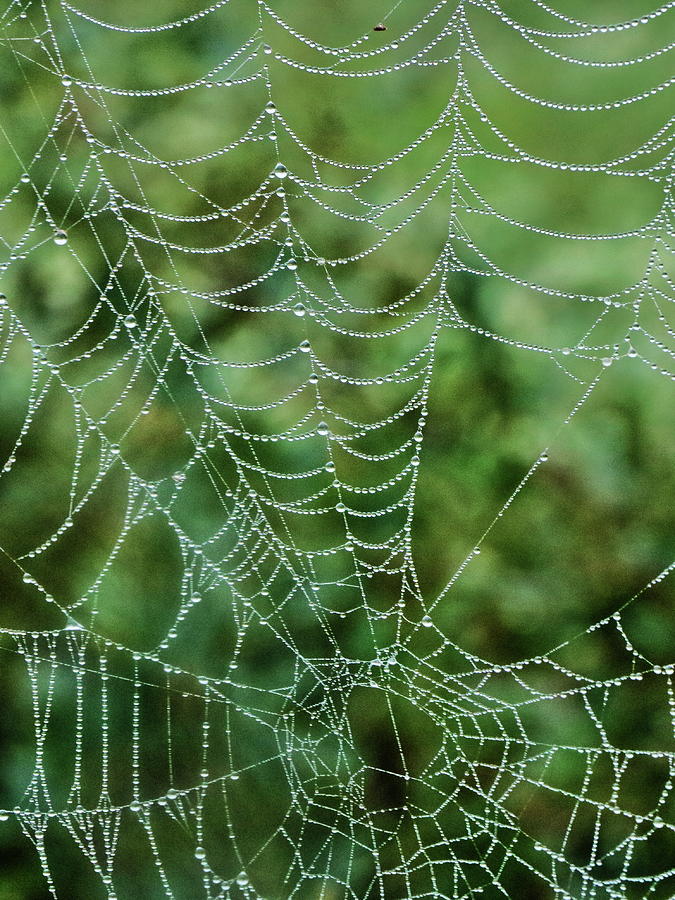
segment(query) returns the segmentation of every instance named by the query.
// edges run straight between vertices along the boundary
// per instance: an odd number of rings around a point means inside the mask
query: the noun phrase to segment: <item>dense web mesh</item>
[[[2,16],[1,375],[2,781],[0,839],[8,860],[2,897],[173,898],[669,898],[675,894],[672,618],[673,351],[671,54],[674,5],[486,0],[382,3],[221,0],[212,4],[5,0]]]

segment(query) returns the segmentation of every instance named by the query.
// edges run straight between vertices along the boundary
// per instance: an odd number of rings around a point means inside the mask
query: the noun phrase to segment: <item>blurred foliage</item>
[[[647,361],[625,357],[631,309],[587,303],[528,288],[512,279],[600,297],[640,282],[654,244],[649,235],[585,242],[533,233],[479,211],[459,210],[456,233],[467,233],[505,275],[477,274],[484,266],[460,238],[446,293],[464,319],[486,333],[456,328],[443,319],[434,366],[413,530],[416,564],[424,597],[436,595],[488,528],[481,552],[434,613],[436,625],[460,647],[497,665],[536,658],[568,640],[557,661],[597,681],[630,672],[632,660],[616,631],[587,629],[637,595],[622,619],[633,646],[656,666],[672,662],[673,592],[667,581],[639,593],[672,560],[675,403],[654,345],[637,347]],[[72,114],[43,142],[64,95],[59,66],[75,78],[132,90],[193,82],[239,48],[258,26],[258,6],[250,0],[235,0],[191,25],[149,35],[105,30],[47,2],[59,58],[32,41],[45,25],[39,3],[28,4],[26,20],[6,12],[2,44],[0,194],[13,190],[26,166],[32,178],[0,213],[5,253],[33,223],[29,253],[17,252],[0,285],[25,330],[11,338],[0,376],[0,458],[8,459],[21,433],[15,464],[0,479],[0,626],[29,632],[61,628],[64,614],[23,581],[15,561],[48,539],[67,518],[76,447],[72,399],[55,382],[24,434],[36,341],[69,385],[83,385],[80,400],[130,467],[167,496],[195,451],[185,433],[199,433],[204,401],[167,337],[158,336],[152,355],[167,376],[146,417],[137,413],[157,384],[156,368],[145,364],[131,382],[130,336],[111,333],[113,314],[98,313],[73,344],[58,346],[87,322],[99,292],[119,258],[118,284],[108,293],[116,309],[142,293],[143,272],[113,211],[84,216],[107,200],[85,139]],[[639,174],[644,158],[625,163],[636,177],[574,172],[569,165],[606,162],[634,151],[666,121],[673,95],[667,91],[629,106],[591,113],[545,109],[508,92],[471,53],[461,54],[462,75],[491,123],[528,154],[569,164],[564,170],[466,155],[457,169],[502,216],[566,234],[613,234],[649,224],[663,202],[663,184]],[[111,556],[124,523],[129,478],[118,466],[58,540],[26,566],[64,608],[81,600],[105,564],[95,628],[103,637],[145,654],[157,646],[179,612],[183,565],[174,531],[159,515],[146,519]],[[459,78],[457,62],[355,79],[315,75],[269,58],[273,100],[289,126],[315,154],[362,167],[399,153],[438,118]],[[282,354],[308,337],[325,363],[359,378],[392,371],[424,347],[437,322],[432,314],[392,337],[366,341],[335,333],[315,318],[256,311],[288,296],[293,275],[281,273],[238,296],[255,312],[237,312],[169,289],[161,297],[163,311],[184,345],[201,353],[204,337],[217,359],[250,361]],[[140,99],[72,88],[79,113],[98,141],[166,162],[215,151],[245,133],[268,99],[261,80]],[[246,773],[226,792],[236,849],[214,810],[205,839],[213,869],[232,879],[297,801],[271,728],[222,705],[211,724],[214,777],[235,768]],[[483,53],[506,79],[534,95],[566,103],[603,103],[651,88],[669,75],[668,54],[632,67],[590,70],[543,55],[483,6],[468,3],[465,15]],[[150,204],[172,216],[202,216],[211,202],[229,208],[257,188],[275,164],[275,143],[265,139],[179,170],[191,189],[178,189],[172,168],[101,155],[104,176],[133,204]],[[330,271],[336,289],[354,308],[373,309],[411,293],[426,278],[448,237],[449,184],[413,221],[362,261]],[[400,768],[399,740],[411,775],[420,776],[441,743],[437,727],[403,695],[395,712],[396,735],[381,692],[358,687],[347,708],[356,750],[373,770],[365,801],[386,809],[405,802],[400,780],[377,772]],[[281,0],[272,7],[298,31],[334,47],[368,33],[368,44],[390,41],[425,15],[431,4],[403,0],[381,34],[371,30],[389,10],[382,0],[300,3]],[[581,754],[556,755],[561,795],[518,787],[506,801],[524,833],[556,851],[569,821],[576,823],[564,854],[582,864],[587,858],[595,822],[572,810],[584,775]],[[0,676],[0,809],[19,806],[34,769],[36,739],[25,665],[4,640]],[[220,254],[171,253],[142,240],[143,266],[168,283],[184,282],[195,292],[221,291],[264,274],[280,250],[271,241]],[[237,633],[229,596],[219,587],[207,594],[165,656],[172,665],[211,677],[226,676]],[[673,752],[663,680],[653,676],[628,687],[602,715],[609,740],[619,747]],[[373,230],[329,214],[288,180],[288,204],[296,237],[328,260],[360,252],[373,243]],[[111,688],[111,803],[129,803],[132,755],[129,726],[134,662],[110,647],[110,665],[120,678]],[[142,662],[142,796],[166,793],[168,761],[164,687]],[[46,752],[54,809],[67,803],[73,764],[74,677],[60,670],[54,689]],[[41,900],[50,896],[34,850],[13,817],[0,825],[0,900]],[[186,787],[199,781],[202,699],[177,677],[172,685],[174,783]],[[561,698],[528,710],[527,733],[549,746],[597,746],[598,737],[581,703]],[[366,190],[372,204],[395,199],[430,171],[455,137],[456,120],[374,178]],[[321,857],[322,830],[304,829],[296,814],[285,841],[276,840],[257,857],[251,881],[260,897],[290,897],[294,842],[302,840]],[[126,821],[114,875],[118,898],[165,896],[141,825]],[[177,897],[202,897],[202,872],[187,825],[158,818],[151,823]],[[107,893],[67,832],[48,828],[45,847],[62,897],[103,898]],[[580,58],[631,59],[661,47],[672,13],[638,28],[570,40]],[[281,398],[308,375],[303,359],[288,365],[228,372],[228,396],[252,405]],[[272,691],[294,678],[295,657],[261,633],[238,662],[239,682]],[[325,387],[325,408],[372,422],[405,402],[406,385],[359,388],[336,383]],[[198,542],[222,525],[223,508],[194,467],[173,510],[174,520]],[[82,0],[78,7],[103,20],[139,26],[177,19],[198,8],[192,0],[165,0],[153,6],[122,0]],[[622,807],[648,816],[668,775],[665,758],[637,759],[621,784]],[[162,237],[178,246],[220,246],[232,241],[240,226],[225,217],[208,225],[162,220]],[[563,1],[565,16],[601,23],[628,20],[652,9],[636,0]],[[312,407],[304,393],[290,405],[246,416],[251,432],[281,432]],[[343,539],[342,519],[335,515],[317,527],[311,516],[291,525],[298,547],[324,547]],[[323,61],[264,14],[264,37],[277,54],[310,66]],[[260,449],[292,471],[324,464],[324,442]],[[344,655],[369,660],[374,645],[363,614],[337,624]],[[311,656],[324,656],[323,638],[314,621],[292,606],[287,611],[297,645]],[[545,898],[553,895],[526,867],[501,879],[509,897]],[[91,757],[101,752],[100,690],[92,678],[83,732]],[[541,28],[566,30],[534,2],[504,3],[513,19]],[[296,177],[312,179],[310,157],[279,130],[279,155]],[[406,61],[438,28],[439,18],[368,66]],[[435,815],[445,834],[464,831],[462,808],[486,814],[477,796]],[[397,599],[399,580],[378,575],[370,586],[373,606],[386,611]],[[460,111],[484,148],[496,154],[504,147],[469,105]],[[351,879],[357,897],[375,896],[367,855],[355,855]],[[550,457],[502,517],[494,517],[545,446]],[[569,425],[561,425],[615,347],[619,356]],[[385,314],[343,316],[343,327],[375,331],[391,326]],[[367,484],[366,469],[335,449],[342,482]],[[82,484],[95,478],[102,448],[92,435],[82,461]],[[327,899],[345,896],[337,884],[308,881],[297,896]],[[664,847],[658,834],[642,849],[644,873],[660,869]],[[552,669],[531,674],[543,692],[564,692],[563,676]],[[434,816],[421,837],[401,823],[399,845],[433,844]],[[404,416],[381,437],[389,448],[408,438],[412,419]],[[486,834],[458,845],[458,856],[490,857]],[[316,740],[312,718],[298,714],[293,727],[299,746]],[[339,804],[339,777],[316,787],[328,812]],[[349,185],[353,174],[319,162],[323,184]],[[335,774],[339,750],[329,735],[315,752]],[[606,804],[613,774],[599,772],[588,793]],[[89,777],[81,805],[99,807],[100,774]],[[407,798],[423,810],[434,804],[419,777]],[[408,666],[434,646],[423,632],[409,646]],[[357,210],[349,194],[316,192],[348,214]],[[418,205],[415,195],[380,223],[388,229]],[[437,277],[409,305],[413,315],[440,289]],[[67,230],[72,254],[53,244],[51,220]],[[390,876],[386,897],[408,897],[404,876]],[[151,236],[151,217],[125,210],[131,226]],[[584,338],[603,353],[560,355]],[[215,450],[214,467],[228,484],[232,463]],[[448,652],[436,662],[450,674],[466,662]],[[309,286],[325,294],[325,278],[301,267]],[[608,822],[605,840],[622,840],[627,825]],[[260,211],[260,226],[279,215],[281,200]],[[536,864],[536,849],[515,843],[512,852]],[[421,868],[411,891],[435,892]],[[644,308],[643,326],[660,334],[654,309]],[[336,838],[335,857],[350,860],[353,846]],[[339,580],[342,562],[328,561],[325,581]],[[209,372],[194,367],[210,391],[223,390]],[[440,59],[457,45],[449,36],[432,51]],[[381,621],[381,645],[394,640],[393,624]],[[252,689],[236,699],[244,706],[263,702]],[[514,346],[509,340],[557,350],[550,355]],[[98,672],[98,649],[87,647],[88,667]],[[569,883],[566,896],[587,897],[579,883]],[[665,881],[652,896],[666,899],[673,884]],[[33,184],[44,198],[49,215],[38,209]],[[380,827],[392,827],[396,815],[381,813]],[[279,487],[281,499],[292,499],[292,484]],[[284,713],[281,694],[266,701]],[[429,194],[448,167],[431,176]],[[108,413],[130,382],[123,404]],[[366,538],[379,539],[369,519]],[[410,602],[411,622],[423,613]],[[145,300],[136,315],[152,315]]]

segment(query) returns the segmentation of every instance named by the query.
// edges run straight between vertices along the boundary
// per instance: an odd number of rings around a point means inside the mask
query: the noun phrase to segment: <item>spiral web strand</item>
[[[675,376],[672,299],[672,84],[668,67],[674,3],[648,10],[621,3],[621,18],[528,0],[345,5],[344,20],[326,5],[224,0],[206,6],[10,1],[1,14],[3,199],[0,208],[3,447],[2,591],[3,708],[23,742],[20,785],[4,783],[0,830],[29,846],[41,897],[466,898],[470,897],[667,898],[675,893],[673,776],[674,668],[667,656],[635,643],[633,614],[666,589],[674,565],[660,549],[631,591],[612,594],[558,631],[552,585],[537,657],[481,652],[453,612],[471,599],[502,528],[537,529],[518,517],[537,493],[608,389],[644,377],[667,409]],[[495,352],[534,369],[556,389],[550,417],[463,532],[450,534],[446,509],[472,503],[469,489],[424,487],[440,440],[465,402],[442,373]],[[542,194],[601,189],[631,215],[602,215],[579,233],[518,199],[524,171]],[[429,528],[448,533],[450,567],[436,584],[416,524],[438,492]],[[413,273],[397,271],[397,254],[410,245],[420,264]],[[45,510],[27,508],[28,485],[38,479]],[[533,123],[531,133],[511,127],[501,106]],[[340,102],[356,122],[347,138],[334,106]],[[584,666],[578,647],[611,648]],[[372,115],[381,133],[365,141],[357,134]],[[612,730],[626,716],[638,721],[633,735]],[[16,96],[30,98],[30,123],[16,110]],[[493,310],[466,297],[485,288]],[[648,130],[635,125],[641,109],[649,109]],[[494,605],[505,586],[490,583]]]

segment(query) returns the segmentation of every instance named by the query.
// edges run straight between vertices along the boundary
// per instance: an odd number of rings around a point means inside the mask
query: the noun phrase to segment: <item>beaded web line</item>
[[[481,101],[480,77],[538,114],[592,116],[619,111],[630,131],[632,110],[671,94],[665,66],[674,3],[609,24],[581,20],[541,2],[406,2],[359,13],[360,29],[339,46],[317,39],[304,4],[222,0],[187,14],[179,3],[145,10],[107,4],[9,0],[0,16],[4,95],[32,93],[40,137],[28,148],[10,115],[0,118],[4,156],[13,179],[0,204],[2,393],[22,390],[25,402],[0,479],[13,500],[47,418],[68,418],[67,478],[54,486],[60,518],[41,533],[2,534],[3,561],[32,614],[32,624],[2,627],[2,656],[32,729],[32,763],[21,793],[0,798],[0,829],[18,828],[33,847],[47,897],[134,897],[466,897],[665,898],[675,894],[673,775],[674,667],[635,648],[626,615],[668,579],[675,561],[580,632],[552,643],[535,658],[496,662],[466,648],[444,613],[499,529],[555,458],[557,443],[619,366],[647,370],[663,382],[673,381],[672,281],[668,270],[672,223],[672,120],[665,117],[629,151],[569,163],[553,139],[545,152],[528,150]],[[465,539],[465,552],[438,589],[420,581],[414,537],[442,344],[461,354],[466,337],[544,361],[575,390],[564,414],[480,529]],[[384,155],[371,143],[361,158],[312,148],[316,133],[287,113],[280,72],[371,89],[365,102],[377,106],[380,79],[412,74],[447,91],[436,117],[417,122],[415,136]],[[647,184],[658,193],[657,209],[647,222],[574,234],[504,212],[471,177],[470,161],[502,167]],[[646,250],[638,280],[602,294],[521,271],[494,248],[502,225],[527,239],[605,247],[633,240]],[[488,325],[456,297],[457,278],[491,281],[531,299],[591,310],[570,344],[538,343]],[[652,746],[617,744],[607,732],[611,711],[632,682],[657,681],[669,711]],[[143,60],[163,59],[168,42],[222,29],[239,35],[198,77],[147,85]],[[388,290],[380,254],[409,234],[423,245],[428,214],[441,208],[446,230],[425,270],[402,295]],[[146,533],[166,554],[173,594],[144,601],[124,594],[123,562]],[[54,310],[19,297],[31,270],[51,265],[80,305]],[[183,133],[188,102],[195,117],[216,116],[215,95],[235,122],[227,140],[199,153]],[[498,46],[507,33],[539,65],[565,69],[565,79],[520,87]],[[614,673],[575,670],[574,647],[594,635],[618,644]],[[391,756],[374,759],[358,730],[359,706],[383,708]],[[584,740],[540,725],[564,714],[568,703],[584,721]],[[171,147],[191,146],[184,155],[152,150],[144,117],[156,115]],[[104,77],[112,54],[140,54],[124,86]],[[648,768],[655,790],[639,809],[627,784]],[[61,569],[81,560],[84,575],[75,594]],[[68,747],[52,743],[56,720],[73,736]],[[554,823],[525,813],[559,803]],[[215,640],[203,667],[196,637]],[[429,754],[409,752],[412,727]],[[149,596],[153,591],[155,558],[145,562]],[[93,533],[103,520],[112,522],[104,539]]]

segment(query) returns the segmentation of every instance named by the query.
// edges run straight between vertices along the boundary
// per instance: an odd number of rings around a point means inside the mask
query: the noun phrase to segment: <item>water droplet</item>
[[[382,23],[378,23],[378,24],[374,26],[373,31],[378,32],[382,32],[387,30],[387,26],[386,25]]]
[[[194,855],[197,860],[204,860],[206,857],[206,853],[204,849],[198,846],[195,850]]]
[[[246,873],[242,871],[238,875],[236,879],[237,885],[242,886],[247,886],[249,883],[249,879]]]
[[[132,314],[128,314],[124,319],[124,323],[127,328],[132,329],[137,327],[138,323],[135,316]]]
[[[266,43],[265,42],[262,46],[263,52],[265,55],[271,55],[272,53],[272,49],[270,45]]]
[[[342,502],[338,502],[335,508],[338,513],[344,513],[347,509],[346,505]]]
[[[273,175],[278,178],[282,179],[286,178],[288,174],[288,170],[286,166],[281,163],[277,163],[273,170]]]
[[[300,343],[299,348],[301,352],[309,353],[311,350],[311,345],[309,341],[305,340]]]
[[[324,422],[320,422],[316,429],[317,434],[324,436],[328,434],[329,430],[328,425]]]
[[[66,631],[80,631],[84,630],[84,627],[72,617],[68,616],[65,624],[63,630]]]
[[[53,239],[55,244],[61,246],[66,244],[68,240],[68,236],[66,232],[61,229],[57,229],[54,234],[54,238]]]
[[[292,257],[287,260],[286,266],[289,270],[293,271],[297,270],[298,266],[297,262],[294,257],[293,259]]]
[[[426,615],[422,618],[421,624],[424,625],[422,626],[427,628],[432,626],[432,620],[430,616]]]
[[[269,114],[274,114],[276,111],[276,105],[271,101],[270,101],[266,104],[265,108],[265,112]]]
[[[299,317],[303,317],[306,312],[306,308],[302,303],[298,302],[293,309],[295,315]]]
[[[65,75],[61,78],[61,82],[64,87],[70,87],[72,84],[72,80],[69,76]]]
[[[605,368],[611,366],[613,361],[612,358],[603,358],[602,360],[602,364]]]

